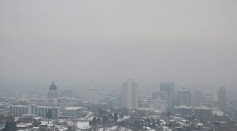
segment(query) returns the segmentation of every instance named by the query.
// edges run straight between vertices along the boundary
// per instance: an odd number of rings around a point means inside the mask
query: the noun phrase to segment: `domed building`
[[[57,97],[59,96],[57,88],[55,84],[54,85],[54,81],[53,81],[49,88],[48,95],[48,103],[51,105],[57,105],[58,103],[59,98]]]

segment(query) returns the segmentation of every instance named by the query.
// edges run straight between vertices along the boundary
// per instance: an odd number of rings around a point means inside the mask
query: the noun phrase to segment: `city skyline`
[[[42,131],[50,130],[71,131],[85,130],[94,131],[182,131],[222,131],[236,131],[237,127],[237,15],[237,0],[203,0],[193,1],[187,0],[171,1],[151,0],[147,1],[141,0],[117,1],[99,0],[80,0],[60,1],[56,0],[46,1],[12,0],[0,0],[0,126],[0,130],[7,131],[27,130]]]

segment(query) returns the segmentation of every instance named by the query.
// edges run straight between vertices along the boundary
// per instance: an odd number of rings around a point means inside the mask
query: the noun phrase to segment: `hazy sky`
[[[0,89],[9,88],[21,89],[30,88],[34,89],[36,88],[47,89],[53,79],[60,89],[71,88],[86,88],[91,86],[101,88],[121,88],[121,83],[132,77],[137,82],[140,88],[158,88],[161,81],[173,81],[177,83],[177,86],[184,86],[192,88],[200,88],[225,86],[231,89],[237,89],[237,0],[195,0],[197,1],[185,0],[173,1],[167,0],[161,1],[155,0],[144,1],[146,0],[121,0],[117,1],[107,0],[96,0],[92,1],[86,0],[65,1],[55,0],[57,1],[7,0],[0,0]]]

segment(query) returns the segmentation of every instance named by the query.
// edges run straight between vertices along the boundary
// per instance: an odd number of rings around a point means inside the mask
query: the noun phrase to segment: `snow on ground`
[[[119,129],[119,131],[131,131],[133,130],[123,127],[121,127],[119,128],[117,126],[113,126],[113,127],[99,128],[98,131],[117,131],[117,129]]]
[[[89,129],[90,127],[89,122],[80,121],[78,122],[77,123],[77,127],[80,129]]]
[[[118,122],[123,121],[130,118],[130,116],[125,116],[121,119],[118,119]]]
[[[93,118],[93,113],[91,112],[89,112],[85,117],[77,119],[80,120],[92,120]]]

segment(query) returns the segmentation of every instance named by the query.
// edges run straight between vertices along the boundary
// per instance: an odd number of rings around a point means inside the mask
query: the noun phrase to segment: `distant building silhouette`
[[[203,92],[200,90],[194,90],[194,97],[193,95],[194,99],[194,106],[201,106],[201,105],[203,101]]]
[[[152,100],[157,100],[158,96],[159,98],[159,93],[157,92],[153,92],[152,95]]]
[[[132,79],[128,79],[125,83],[122,84],[121,95],[121,106],[125,108],[131,109],[133,108],[137,108],[137,83],[134,83]]]
[[[55,84],[54,85],[54,81],[53,81],[49,88],[48,95],[48,101],[49,105],[54,105],[55,107],[58,103],[59,98],[57,97],[59,96],[57,88]]]
[[[72,90],[60,90],[60,97],[72,97],[73,95]]]
[[[95,88],[90,88],[88,89],[87,90],[87,98],[89,103],[91,104],[92,103],[96,103],[97,102],[98,94],[98,90]]]
[[[227,104],[226,103],[226,88],[224,87],[220,87],[218,93],[218,106],[219,110],[223,111],[223,113],[226,109]]]
[[[167,107],[168,111],[172,111],[174,104],[174,83],[172,82],[161,82],[160,85],[160,91],[166,94],[167,98],[166,99],[167,103]]]
[[[177,94],[177,106],[183,106],[190,107],[191,105],[191,91],[187,90],[180,90],[182,91],[178,91]]]

